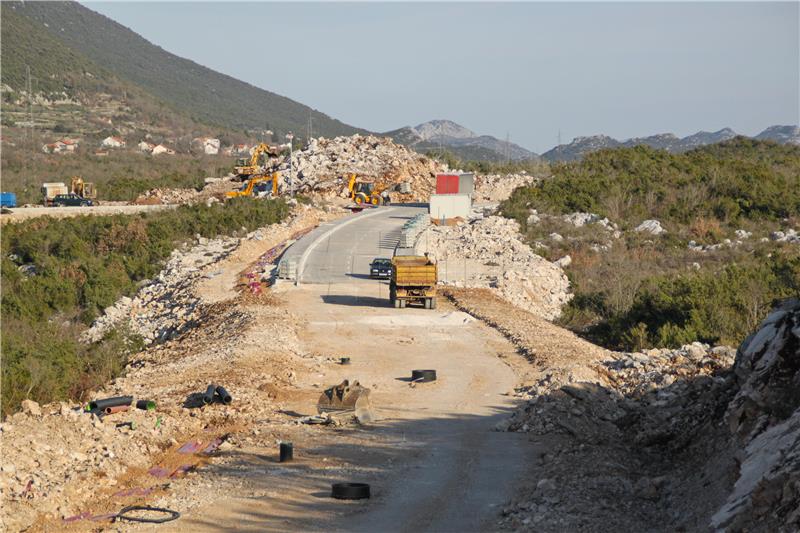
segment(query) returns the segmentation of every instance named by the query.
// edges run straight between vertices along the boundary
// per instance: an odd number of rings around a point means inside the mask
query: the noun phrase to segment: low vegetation
[[[738,344],[756,325],[777,299],[800,294],[800,245],[775,243],[767,239],[772,230],[800,227],[800,148],[740,138],[725,143],[704,147],[681,155],[644,147],[605,150],[588,155],[583,161],[552,166],[553,177],[538,185],[520,188],[501,206],[504,214],[519,221],[530,243],[552,261],[569,254],[573,262],[566,269],[576,296],[564,310],[562,323],[604,345],[615,349],[642,349],[652,347],[674,347],[696,340],[712,343]],[[554,215],[527,223],[533,208],[541,214],[561,215],[576,212],[596,213],[616,223],[623,234],[614,239],[613,232],[594,225],[575,227]],[[631,231],[645,219],[658,219],[668,232],[659,236]],[[702,245],[721,245],[701,252],[688,248],[689,241]],[[737,238],[736,229],[752,232],[751,237]],[[554,232],[564,239],[551,237]]]
[[[41,203],[40,187],[43,182],[62,182],[69,184],[71,176],[80,175],[87,181],[96,183],[99,200],[132,201],[144,191],[154,188],[202,188],[205,177],[220,177],[226,175],[232,168],[235,158],[184,154],[154,156],[128,151],[112,151],[106,156],[99,157],[86,152],[63,155],[48,155],[20,147],[4,148],[2,159],[3,179],[3,190],[17,193],[19,205],[26,203]]]
[[[122,296],[133,294],[140,282],[154,276],[177,245],[196,236],[214,237],[253,229],[280,221],[288,214],[288,206],[281,200],[257,200],[244,198],[222,204],[183,206],[176,209],[132,216],[124,215],[54,219],[47,217],[4,226],[2,234],[2,411],[4,415],[14,411],[21,400],[28,398],[43,402],[66,398],[80,398],[88,390],[111,379],[124,367],[127,355],[138,348],[140,341],[116,330],[100,343],[85,345],[78,341],[79,334],[105,308]]]

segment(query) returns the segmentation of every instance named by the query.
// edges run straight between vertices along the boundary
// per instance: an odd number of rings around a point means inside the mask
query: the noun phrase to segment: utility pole
[[[290,132],[286,135],[286,139],[289,141],[290,147],[289,172],[290,196],[293,197],[294,195],[293,175],[292,171],[293,141],[294,135]]]

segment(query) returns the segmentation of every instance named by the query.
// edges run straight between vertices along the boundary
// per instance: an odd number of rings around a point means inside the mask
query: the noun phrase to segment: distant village
[[[199,137],[191,140],[191,152],[208,155],[241,156],[251,155],[256,145],[244,144],[238,144],[222,147],[219,138]],[[42,145],[42,152],[49,154],[66,154],[75,152],[82,141],[78,139],[62,138],[54,142]],[[140,152],[152,155],[176,155],[176,149],[172,147],[172,143],[155,143],[143,138],[135,147]],[[97,156],[109,155],[110,150],[125,149],[129,146],[124,138],[117,136],[109,136],[102,140],[99,146],[92,152]]]

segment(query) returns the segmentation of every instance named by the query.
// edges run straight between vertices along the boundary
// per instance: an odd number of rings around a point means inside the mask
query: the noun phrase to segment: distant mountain
[[[680,138],[671,133],[659,134],[647,137],[633,138],[624,141],[620,141],[605,135],[600,135],[585,137],[577,137],[570,143],[557,146],[542,155],[544,159],[552,162],[559,161],[574,161],[579,159],[587,153],[607,148],[628,147],[644,145],[674,153],[679,153],[703,146],[719,143],[736,137],[738,134],[728,127],[715,132],[702,131],[686,137]],[[800,129],[796,126],[771,126],[753,138],[760,140],[770,139],[782,144],[800,144]]]
[[[800,145],[800,127],[796,126],[783,126],[778,125],[767,128],[756,136],[755,139],[760,140],[772,140],[782,144],[791,144]]]
[[[291,130],[298,134],[305,131],[310,116],[313,120],[314,132],[319,135],[334,136],[365,131],[343,123],[309,107],[287,98],[251,85],[170,53],[154,45],[126,27],[73,1],[52,2],[3,2],[3,16],[9,7],[47,31],[54,38],[114,75],[143,89],[176,110],[187,113],[199,121],[234,129],[263,129],[267,126],[280,136]],[[52,53],[51,47],[37,47],[38,53],[43,57]],[[15,44],[4,39],[3,48]]]
[[[381,134],[422,153],[432,150],[444,149],[465,160],[501,161],[506,159],[515,160],[537,159],[538,155],[516,144],[504,141],[488,135],[479,135],[468,129],[452,121],[446,120],[433,120],[413,127],[406,127]]]
[[[570,143],[557,146],[541,155],[543,158],[549,161],[572,161],[577,160],[587,153],[603,149],[621,147],[622,143],[606,135],[594,135],[596,136],[577,137]]]

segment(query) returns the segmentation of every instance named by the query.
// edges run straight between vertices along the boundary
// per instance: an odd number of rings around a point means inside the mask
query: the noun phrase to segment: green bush
[[[46,217],[4,226],[0,245],[2,249],[2,337],[3,363],[2,392],[3,414],[11,413],[24,398],[47,401],[80,395],[120,372],[131,347],[127,336],[117,331],[99,344],[87,346],[78,342],[78,336],[102,311],[122,296],[134,294],[138,282],[156,276],[174,248],[198,234],[209,239],[280,222],[289,212],[284,201],[241,198],[223,204],[183,206],[173,209],[136,215],[89,216],[61,219]]]

